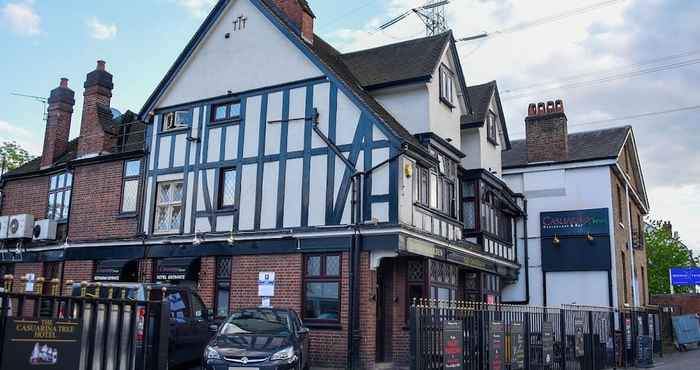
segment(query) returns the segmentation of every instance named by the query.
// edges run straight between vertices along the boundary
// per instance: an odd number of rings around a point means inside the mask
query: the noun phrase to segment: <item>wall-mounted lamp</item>
[[[203,235],[200,233],[195,233],[195,235],[192,241],[193,246],[198,246],[202,244],[203,242]]]
[[[559,246],[561,243],[561,241],[557,235],[555,235],[552,242],[554,245]]]
[[[404,166],[404,171],[405,177],[410,178],[412,177],[413,173],[413,167],[411,163],[406,163]]]
[[[234,246],[235,242],[235,239],[233,231],[231,231],[229,237],[228,236],[227,241],[230,246]]]
[[[589,233],[586,236],[586,240],[589,241],[593,241],[595,239],[594,236]]]

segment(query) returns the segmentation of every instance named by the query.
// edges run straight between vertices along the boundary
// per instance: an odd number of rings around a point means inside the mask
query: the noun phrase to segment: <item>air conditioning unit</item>
[[[23,214],[19,215],[9,216],[8,231],[8,239],[31,239],[33,234],[34,218],[31,214]]]
[[[56,238],[57,223],[55,220],[46,219],[35,222],[33,230],[33,240],[55,240]]]
[[[9,222],[9,216],[0,216],[0,240],[2,240],[7,239]]]

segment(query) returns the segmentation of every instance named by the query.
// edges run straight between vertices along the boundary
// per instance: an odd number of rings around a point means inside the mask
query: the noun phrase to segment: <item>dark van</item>
[[[168,362],[170,367],[175,367],[186,364],[199,362],[205,347],[213,334],[211,327],[216,324],[213,317],[213,313],[208,311],[199,295],[188,287],[164,284],[128,283],[103,283],[99,292],[100,298],[107,298],[111,288],[113,298],[143,301],[147,299],[147,292],[150,291],[150,300],[161,300],[161,288],[166,288],[170,324],[169,333],[169,351]],[[137,343],[144,340],[144,320],[145,308],[139,308],[137,312]],[[96,283],[92,282],[87,285],[85,294],[92,297],[96,296]],[[81,296],[81,285],[76,283],[71,291],[73,296]]]

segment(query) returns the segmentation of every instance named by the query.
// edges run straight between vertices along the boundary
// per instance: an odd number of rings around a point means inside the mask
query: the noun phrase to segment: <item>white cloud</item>
[[[200,18],[207,14],[216,3],[216,0],[174,0],[181,6],[187,9],[190,13],[196,17]]]
[[[37,135],[29,130],[0,119],[0,130],[3,134],[1,141],[14,141],[23,148],[35,155],[41,153],[43,142],[38,142],[36,139]]]
[[[36,12],[33,7],[33,0],[28,0],[21,2],[14,2],[8,3],[1,8],[2,18],[12,31],[21,36],[35,36],[41,34],[41,17]]]
[[[91,37],[98,40],[104,40],[115,39],[117,32],[117,27],[115,23],[109,24],[103,23],[96,17],[92,17],[87,20],[87,25],[90,31]]]
[[[601,77],[599,71],[630,66],[635,63],[694,50],[695,37],[700,31],[700,2],[670,2],[662,0],[627,0],[589,12],[516,32],[496,35],[485,40],[459,44],[458,48],[468,85],[497,79],[510,134],[514,137],[523,137],[525,115],[528,103],[563,98],[570,124],[696,105],[700,98],[700,74],[696,68],[682,68],[582,87],[533,91],[522,98],[515,99],[505,90],[560,80],[564,77],[593,72],[592,77]],[[697,128],[698,111],[693,111],[592,126],[571,126],[570,131],[592,130],[607,126],[633,125],[652,209],[651,216],[671,221],[683,240],[690,246],[700,251],[700,230],[692,222],[700,217],[700,194],[700,150],[697,145],[700,140],[700,132]],[[448,24],[458,38],[502,29],[597,2],[592,0],[532,0],[526,1],[504,0],[463,0],[452,2],[447,9]],[[424,26],[413,14],[384,32],[375,32],[378,25],[425,0],[390,0],[384,13],[366,20],[364,24],[335,30],[324,35],[340,50],[347,51],[380,45],[420,36]]]

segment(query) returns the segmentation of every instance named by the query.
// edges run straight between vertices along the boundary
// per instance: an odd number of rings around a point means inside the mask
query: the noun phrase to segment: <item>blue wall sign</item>
[[[700,268],[672,268],[670,273],[671,277],[671,284],[675,286],[685,286],[700,285]]]
[[[609,219],[609,209],[599,209],[580,210],[551,212],[541,212],[540,217],[541,226],[542,264],[543,271],[549,272],[556,271],[608,271],[611,267]],[[593,238],[587,238],[589,233]]]
[[[597,235],[609,235],[609,220],[608,215],[609,213],[607,208],[601,209],[577,210],[572,211],[550,212],[544,212],[540,214],[541,228],[541,237],[586,235],[588,234]]]

